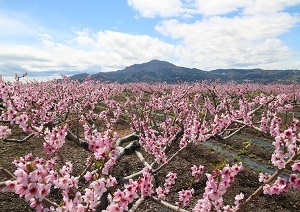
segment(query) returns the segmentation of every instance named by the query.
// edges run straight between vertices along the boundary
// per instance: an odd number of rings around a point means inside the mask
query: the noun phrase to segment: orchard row
[[[45,82],[8,82],[0,81],[0,104],[1,108],[0,127],[0,142],[26,142],[30,139],[39,139],[47,156],[46,158],[36,157],[30,153],[14,161],[15,171],[10,173],[5,166],[1,168],[2,174],[8,179],[0,184],[1,192],[14,192],[27,201],[38,211],[92,211],[96,210],[115,211],[135,211],[146,198],[171,209],[181,211],[191,210],[196,211],[238,211],[262,193],[268,195],[277,194],[300,188],[300,180],[299,176],[300,166],[299,127],[300,85],[268,84],[270,85],[205,82],[190,84],[157,84],[151,85],[143,83],[123,84],[111,84],[88,80],[80,82],[64,77],[62,79]],[[234,180],[242,168],[242,164],[225,164],[209,173],[202,164],[195,164],[190,167],[185,167],[194,183],[202,178],[206,178],[206,185],[202,196],[195,205],[191,205],[191,199],[195,191],[193,185],[178,192],[178,202],[167,202],[166,199],[176,182],[177,176],[176,172],[169,172],[162,180],[166,183],[158,186],[154,183],[156,175],[166,168],[183,151],[189,146],[198,145],[211,139],[227,139],[247,128],[273,136],[274,151],[270,159],[275,171],[272,175],[263,173],[258,174],[261,185],[249,198],[242,193],[237,193],[233,205],[225,205],[223,200],[228,188],[234,184]],[[64,161],[62,148],[66,142],[72,142],[89,152],[85,167],[80,174],[73,173],[73,161]],[[120,179],[113,176],[113,169],[122,158],[135,153],[144,168]],[[125,125],[132,131],[128,136],[119,137],[116,128],[120,125]],[[60,203],[47,197],[55,188],[62,196]],[[20,141],[13,136],[17,128],[27,134]],[[290,178],[283,178],[279,175],[287,170]],[[174,146],[178,147],[176,153],[169,150]],[[151,162],[148,158],[154,158]]]

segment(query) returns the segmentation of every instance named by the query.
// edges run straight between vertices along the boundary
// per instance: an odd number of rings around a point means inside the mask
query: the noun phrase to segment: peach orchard
[[[299,110],[300,84],[289,85],[277,84],[267,85],[208,82],[173,84],[156,84],[152,85],[141,83],[124,84],[104,83],[88,79],[82,82],[73,81],[66,77],[59,80],[44,82],[31,81],[24,83],[17,77],[15,82],[5,82],[0,79],[0,114],[0,138],[2,143],[12,142],[25,143],[30,139],[38,138],[43,144],[43,150],[47,156],[42,158],[29,153],[11,162],[16,170],[12,173],[5,167],[1,167],[1,173],[7,180],[0,183],[0,191],[5,192],[13,192],[26,200],[31,207],[38,211],[134,211],[147,199],[172,210],[181,211],[239,211],[260,194],[272,195],[300,188],[300,163],[299,159],[300,149],[299,119],[291,111]],[[243,168],[243,163],[225,164],[209,173],[203,164],[195,164],[191,167],[185,167],[192,181],[206,180],[205,188],[201,198],[196,200],[196,204],[190,205],[195,191],[192,185],[177,192],[177,202],[170,202],[166,200],[176,182],[177,176],[176,172],[170,172],[161,180],[165,183],[157,186],[154,182],[156,175],[166,168],[183,151],[189,146],[199,145],[212,139],[224,140],[248,128],[273,136],[274,151],[270,160],[274,170],[273,174],[259,173],[257,177],[262,184],[249,197],[240,192],[236,194],[233,205],[225,205],[223,200],[228,188],[234,184],[235,178]],[[73,172],[73,161],[65,161],[61,147],[67,142],[72,142],[89,153],[85,167],[77,176]],[[129,155],[136,155],[136,159],[145,167],[128,175],[117,179],[113,174],[113,170],[120,160]],[[121,118],[132,131],[127,136],[119,137],[115,129]],[[61,201],[50,200],[49,195],[55,188],[61,195]],[[27,135],[22,139],[15,139],[14,132],[16,126]],[[178,145],[178,150],[171,153],[169,148]],[[290,174],[285,178],[280,176],[284,172]],[[286,119],[282,119],[282,114],[289,114]]]

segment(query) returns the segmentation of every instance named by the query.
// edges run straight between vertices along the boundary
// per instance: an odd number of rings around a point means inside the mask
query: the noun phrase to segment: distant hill
[[[193,82],[205,80],[216,80],[218,79],[223,82],[231,81],[242,82],[256,82],[265,83],[280,82],[284,83],[291,82],[300,82],[300,70],[274,70],[252,69],[219,69],[211,71],[205,71],[193,68],[180,67],[166,61],[152,60],[146,63],[133,65],[125,68],[125,69],[113,72],[101,72],[91,75],[92,79],[109,82],[117,82],[121,83],[140,82],[154,83],[163,82],[169,83],[188,82]],[[81,80],[87,77],[89,75],[85,73],[83,74],[74,75],[70,78],[77,80]]]

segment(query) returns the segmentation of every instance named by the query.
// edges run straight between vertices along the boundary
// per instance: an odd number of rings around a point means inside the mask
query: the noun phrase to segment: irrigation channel
[[[245,165],[251,168],[255,171],[258,172],[267,173],[271,175],[276,171],[276,170],[265,164],[261,163],[260,163],[256,160],[251,158],[246,154],[243,156],[238,156],[238,155],[237,151],[224,149],[222,146],[223,145],[222,141],[212,139],[201,143],[202,144],[206,147],[220,153],[230,157],[231,159],[230,163],[231,162],[236,162],[238,161],[234,161],[234,157],[238,157],[236,158]],[[235,135],[231,138],[236,138],[237,142],[241,141],[251,141],[252,144],[256,144],[261,148],[266,150],[269,149],[273,151],[275,149],[273,145],[269,142],[261,140],[256,138],[252,138],[245,135],[243,135],[237,134],[239,135]],[[286,179],[289,179],[290,175],[283,173],[279,175],[279,176]],[[156,113],[157,116],[164,116],[164,114],[160,113]],[[167,115],[166,117],[168,118],[172,118],[174,116]]]
[[[226,156],[229,156],[230,160],[228,162],[231,160],[231,162],[234,162],[234,157],[237,157],[239,161],[240,161],[245,165],[253,169],[253,170],[265,173],[272,175],[276,170],[271,168],[267,165],[262,163],[260,163],[254,159],[247,157],[247,154],[239,157],[237,152],[233,150],[228,150],[223,148],[222,145],[223,145],[222,141],[213,140],[209,140],[201,143],[206,147],[211,149],[216,152],[220,152],[218,153],[223,154]],[[253,138],[243,135],[239,135],[237,136],[232,136],[238,140],[247,140],[252,142],[250,143],[256,144],[263,148],[264,149],[270,149],[274,150],[274,146],[268,142],[259,139]],[[289,175],[287,174],[281,174],[280,177],[287,179],[289,179]]]

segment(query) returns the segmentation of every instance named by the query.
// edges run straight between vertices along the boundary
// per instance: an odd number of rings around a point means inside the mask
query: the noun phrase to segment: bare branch
[[[137,210],[137,209],[144,200],[144,196],[142,195],[133,205],[129,211],[129,212],[133,212]]]
[[[190,211],[181,208],[177,206],[171,204],[165,201],[164,201],[152,196],[150,196],[150,199],[154,202],[161,205],[166,207],[175,211],[182,212],[188,212]]]
[[[119,146],[120,146],[125,143],[136,140],[139,140],[139,137],[138,136],[135,132],[131,134],[124,137],[118,139],[116,143],[118,147]]]
[[[2,167],[0,167],[0,174],[6,178],[9,179],[14,178],[14,175],[7,170]]]
[[[34,137],[34,134],[31,134],[26,137],[20,140],[18,139],[6,139],[6,138],[2,140],[5,142],[12,142],[19,143],[23,143],[30,139],[30,138]]]
[[[150,166],[149,164],[145,159],[140,151],[136,150],[135,152],[137,156],[141,162],[145,167]]]
[[[59,150],[57,153],[57,154],[60,160],[63,165],[65,164],[65,160],[64,160],[63,156]]]
[[[122,178],[119,178],[117,181],[118,184],[123,184],[128,182],[130,178],[131,179],[141,176],[143,174],[143,170],[142,170],[140,171],[139,171],[135,173]]]
[[[142,175],[144,171],[142,170],[140,171],[139,171],[135,173],[119,179],[117,180],[118,184],[123,184],[129,181],[129,179],[132,179],[138,177]],[[155,163],[153,163],[155,162],[151,163],[150,167],[152,170],[152,166],[153,167]]]
[[[235,131],[229,135],[225,137],[223,137],[224,140],[229,138],[233,136],[239,132],[244,128],[247,126],[245,125],[239,128]]]
[[[79,138],[76,137],[78,136],[75,136],[69,129],[66,136],[66,139],[75,143],[79,146],[89,151],[90,151],[88,147],[88,143],[86,141]]]
[[[185,149],[186,149],[186,148],[188,144],[187,144],[184,146],[171,156],[167,161],[168,162],[163,163],[163,164],[153,171],[154,174],[158,172],[163,168],[171,161],[181,152]]]
[[[261,132],[263,132],[266,133],[258,127],[257,127],[253,125],[250,127]],[[241,124],[245,125],[243,124],[245,123],[239,120],[234,120],[234,122]]]
[[[0,182],[0,191],[6,186],[5,182]]]
[[[119,147],[119,149],[121,149],[116,157],[116,160],[118,160],[124,156],[125,155],[129,155],[134,153],[135,151],[136,150],[140,148],[140,145],[136,139],[135,141],[133,141],[130,143],[124,148],[120,147],[122,148]]]
[[[93,162],[92,158],[89,163],[79,176],[79,181],[82,180],[86,172],[89,170],[93,163]]]
[[[96,211],[99,212],[105,210],[109,204],[108,199],[108,197],[109,191],[105,191],[107,192],[104,192],[100,198],[100,204],[97,205]]]
[[[10,123],[10,121],[8,120],[0,120],[0,123]]]
[[[80,143],[79,138],[80,140],[79,135],[79,121],[78,112],[76,112],[76,131],[77,143]]]

